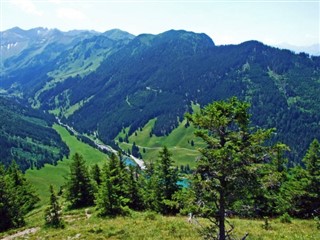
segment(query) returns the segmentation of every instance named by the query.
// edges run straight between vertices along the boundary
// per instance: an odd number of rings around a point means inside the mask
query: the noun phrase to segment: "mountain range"
[[[125,128],[130,128],[129,135],[152,120],[157,119],[149,135],[165,136],[178,126],[186,112],[191,111],[192,104],[204,105],[216,100],[224,99],[234,96],[251,103],[252,125],[267,128],[276,128],[276,133],[272,141],[280,141],[289,145],[291,149],[289,156],[291,162],[299,163],[311,141],[315,138],[320,139],[320,58],[303,53],[297,54],[293,52],[268,46],[256,41],[250,41],[237,45],[216,46],[211,38],[206,35],[180,30],[171,30],[157,35],[143,34],[136,36],[126,32],[116,29],[101,33],[89,31],[78,31],[64,32],[57,30],[39,28],[26,31],[17,28],[1,32],[1,78],[0,93],[5,97],[17,97],[21,102],[41,111],[53,113],[79,132],[97,136],[106,143],[112,143],[117,135]]]

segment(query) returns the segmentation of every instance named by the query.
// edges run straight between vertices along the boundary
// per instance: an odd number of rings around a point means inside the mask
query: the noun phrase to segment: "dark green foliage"
[[[274,195],[273,199],[275,199],[273,208],[268,209],[274,214],[284,213],[286,212],[292,216],[303,218],[311,218],[319,215],[320,209],[320,191],[319,187],[320,181],[319,182],[320,154],[320,146],[317,140],[314,140],[311,144],[303,160],[306,166],[306,170],[299,166],[294,167],[288,170],[287,174],[278,183],[276,187],[277,191]],[[264,201],[266,206],[269,203],[264,199],[261,203]],[[270,192],[264,195],[267,197],[270,196]],[[274,170],[274,174],[278,171]]]
[[[314,218],[316,225],[317,229],[320,230],[320,219],[317,215],[317,217],[314,217]]]
[[[279,219],[281,223],[292,223],[292,219],[288,213],[284,213]]]
[[[108,216],[125,215],[129,212],[127,206],[130,199],[128,199],[128,174],[126,170],[123,162],[113,153],[110,158],[109,164],[104,166],[102,170],[102,182],[98,194],[97,198],[96,203],[100,216]]]
[[[141,153],[138,151],[140,150],[138,146],[137,147],[135,142],[133,142],[131,152],[132,155],[138,158],[142,158]]]
[[[150,176],[148,180],[149,181],[147,191],[149,195],[149,200],[151,203],[150,209],[163,214],[173,214],[177,213],[178,209],[176,208],[176,204],[173,198],[174,194],[178,191],[180,187],[177,183],[179,179],[178,175],[178,171],[173,166],[173,161],[171,157],[172,155],[169,151],[167,147],[163,147],[159,154],[159,157],[154,166],[151,167],[154,169],[150,169]]]
[[[320,146],[319,142],[315,139],[311,144],[303,160],[306,166],[306,170],[304,174],[304,185],[302,189],[304,192],[304,194],[294,197],[298,198],[296,202],[298,204],[297,209],[297,214],[300,216],[309,218],[313,216],[318,216],[320,213]]]
[[[129,200],[128,205],[130,209],[137,210],[143,210],[144,208],[141,188],[139,184],[139,175],[143,173],[141,171],[138,167],[134,167],[130,165],[129,168],[129,176],[127,184],[128,192],[127,196]]]
[[[34,208],[39,199],[35,194],[35,192],[31,185],[29,184],[15,162],[13,162],[6,171],[3,165],[0,165],[0,231],[6,230],[10,228],[17,227],[24,225],[24,217],[28,212]]]
[[[72,208],[78,208],[93,205],[94,201],[94,190],[88,170],[82,155],[75,153],[72,157],[72,161],[70,167],[70,174],[66,185],[66,189],[67,199],[70,203]]]
[[[59,204],[57,196],[55,193],[52,185],[50,185],[50,205],[45,211],[45,225],[49,227],[58,228],[62,228],[64,227],[64,223],[62,217],[61,208]]]
[[[287,146],[283,144],[277,143],[271,150],[267,160],[257,169],[257,176],[258,188],[252,190],[250,195],[251,199],[254,203],[255,208],[249,213],[245,216],[249,216],[251,215],[263,217],[264,216],[269,216],[280,215],[286,213],[290,208],[290,201],[288,198],[288,192],[286,192],[284,188],[284,183],[289,179],[287,168],[286,166],[287,160],[284,156],[284,153],[289,150]]]
[[[263,145],[266,139],[270,137],[272,130],[263,130],[259,129],[255,131],[249,127],[250,122],[248,110],[249,104],[240,101],[234,97],[226,101],[218,101],[208,105],[202,109],[200,113],[196,113],[192,115],[187,115],[188,120],[192,123],[199,129],[194,133],[206,143],[206,147],[200,149],[202,157],[198,160],[194,180],[195,189],[194,190],[196,200],[200,207],[200,211],[206,217],[212,221],[211,230],[211,239],[216,238],[222,240],[230,237],[230,232],[226,227],[226,215],[227,209],[231,209],[232,205],[243,196],[245,197],[256,184],[256,164],[263,161],[268,151],[267,147]]]
[[[6,166],[8,166],[14,158],[16,162],[23,171],[29,168],[37,167],[38,168],[42,167],[45,163],[54,164],[59,160],[69,153],[69,149],[59,136],[56,131],[51,128],[54,121],[53,117],[40,111],[37,111],[21,103],[17,100],[11,99],[7,99],[0,97],[0,158],[2,163]]]
[[[263,229],[266,230],[271,230],[272,228],[270,221],[268,217],[264,217],[264,224],[262,226]]]
[[[96,164],[92,166],[91,170],[91,174],[92,178],[98,186],[101,184],[102,179],[100,167],[99,168],[98,164]]]

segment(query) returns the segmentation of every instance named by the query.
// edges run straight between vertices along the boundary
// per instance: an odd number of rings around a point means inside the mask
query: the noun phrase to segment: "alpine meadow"
[[[116,28],[102,33],[91,30],[64,31],[39,27],[26,30],[15,27],[1,32],[0,135],[0,237],[4,239],[155,239],[320,239],[320,57],[278,48],[253,40],[237,44],[217,45],[208,35],[184,30],[170,30],[157,34],[132,34]]]

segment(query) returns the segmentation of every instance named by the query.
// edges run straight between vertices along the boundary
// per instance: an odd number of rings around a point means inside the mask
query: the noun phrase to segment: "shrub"
[[[281,217],[280,215],[280,219],[279,217],[281,223],[292,223],[292,219],[288,213],[284,213]]]

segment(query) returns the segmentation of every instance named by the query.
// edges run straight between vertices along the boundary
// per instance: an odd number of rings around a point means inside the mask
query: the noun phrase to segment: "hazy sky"
[[[136,35],[143,33],[160,33],[170,29],[183,29],[196,32],[203,32],[210,36],[217,45],[234,43],[234,44],[253,39],[269,44],[289,43],[295,45],[302,46],[320,43],[320,0],[314,1],[286,1],[282,0],[276,1],[258,0],[238,1],[234,0],[220,1],[209,0],[205,1],[143,0],[34,0],[0,0],[1,13],[0,26],[1,31],[17,26],[24,29],[38,27],[57,28],[61,30],[84,29],[96,30],[102,32],[116,27]]]

